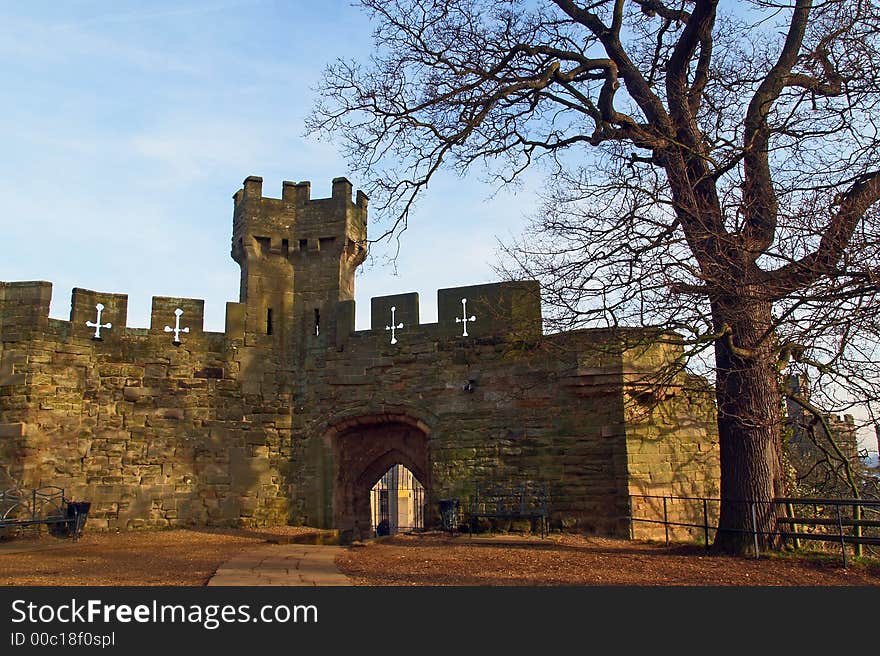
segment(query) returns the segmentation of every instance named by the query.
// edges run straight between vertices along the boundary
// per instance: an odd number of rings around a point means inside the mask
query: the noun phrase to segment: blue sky
[[[336,57],[366,59],[371,49],[371,28],[366,16],[346,1],[188,0],[141,2],[95,1],[0,0],[0,81],[5,101],[0,107],[0,193],[3,199],[0,280],[48,280],[54,284],[50,316],[67,320],[72,287],[129,294],[129,327],[148,327],[152,295],[205,298],[205,329],[223,331],[225,302],[238,300],[239,269],[229,256],[233,194],[249,174],[264,177],[264,195],[280,196],[281,180],[311,180],[313,197],[330,196],[330,180],[343,174],[359,185],[331,144],[303,138],[303,122],[312,105],[323,68]],[[422,322],[436,321],[436,288],[494,281],[497,239],[518,235],[536,206],[534,177],[520,189],[499,191],[476,180],[440,175],[418,207],[403,238],[396,268],[382,263],[397,250],[395,243],[373,245],[374,263],[363,266],[356,282],[357,328],[369,328],[369,300],[372,296],[419,291]]]
[[[68,319],[71,288],[78,287],[129,294],[129,327],[148,326],[151,295],[205,298],[205,329],[223,331],[225,302],[238,300],[239,270],[229,256],[233,194],[248,174],[264,177],[264,195],[280,196],[281,180],[311,180],[313,197],[330,196],[330,179],[344,174],[360,186],[332,145],[303,137],[303,121],[311,107],[323,67],[337,57],[367,58],[371,47],[371,29],[365,15],[347,2],[252,0],[248,2],[205,0],[154,2],[35,1],[24,3],[3,2],[0,24],[0,80],[6,101],[0,107],[0,192],[5,202],[0,224],[4,238],[0,280],[48,280],[54,284],[51,317]],[[436,320],[436,288],[492,281],[497,238],[517,234],[537,202],[528,188],[493,195],[494,187],[449,176],[440,178],[421,203],[404,237],[396,268],[380,264],[397,249],[394,243],[373,246],[374,264],[365,266],[357,280],[358,328],[368,328],[371,296],[412,291],[420,292],[423,322]]]

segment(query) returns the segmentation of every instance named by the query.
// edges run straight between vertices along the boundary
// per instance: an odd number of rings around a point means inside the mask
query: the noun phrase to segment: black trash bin
[[[459,514],[460,504],[459,499],[455,498],[443,499],[439,500],[439,504],[441,519],[441,526],[444,531],[453,531],[457,530],[459,523]]]
[[[75,540],[82,535],[90,507],[90,502],[71,502],[67,502],[68,535]]]

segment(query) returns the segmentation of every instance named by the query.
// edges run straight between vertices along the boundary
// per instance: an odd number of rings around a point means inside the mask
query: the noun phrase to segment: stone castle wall
[[[263,199],[259,178],[250,178],[236,195],[232,254],[242,266],[241,303],[228,303],[225,333],[202,331],[203,302],[156,296],[149,329],[126,328],[127,296],[74,289],[70,321],[49,319],[50,283],[0,283],[0,486],[62,485],[70,498],[92,501],[89,527],[111,529],[187,525],[303,523],[364,531],[363,493],[390,465],[400,461],[418,475],[428,491],[428,520],[434,518],[438,498],[467,498],[478,480],[543,480],[549,482],[553,525],[615,535],[629,535],[630,494],[711,494],[717,490],[718,460],[711,389],[680,372],[657,386],[654,378],[680,359],[681,347],[648,331],[629,331],[627,339],[600,330],[542,336],[538,283],[505,283],[439,290],[437,324],[420,324],[417,294],[401,294],[371,300],[371,330],[354,331],[353,271],[364,257],[366,197],[352,201],[350,183],[338,178],[331,199],[310,199],[307,183],[285,183],[282,199]],[[175,309],[182,309],[181,325],[191,328],[176,346],[164,326],[173,327]],[[103,304],[101,341],[93,339],[97,303]],[[395,307],[395,342],[391,344],[391,307]]]
[[[246,347],[242,338],[228,337],[243,332],[228,319],[228,334],[201,332],[201,315],[185,311],[181,320],[190,330],[176,347],[163,327],[174,322],[173,308],[201,306],[191,299],[154,298],[152,329],[125,329],[125,313],[111,312],[113,328],[102,331],[103,341],[94,341],[84,321],[49,320],[39,327],[18,324],[17,317],[48,316],[49,283],[5,284],[6,297],[16,301],[0,311],[4,320],[0,368],[10,373],[0,380],[0,464],[8,483],[26,487],[63,486],[69,498],[91,500],[89,527],[115,528],[237,521],[274,522],[286,517],[288,502],[284,474],[289,457],[290,395],[247,371],[257,349],[263,372],[275,365],[271,350]],[[95,319],[94,301],[101,299],[106,306],[109,295],[74,289],[72,314],[78,318],[82,306],[92,305],[91,321]]]

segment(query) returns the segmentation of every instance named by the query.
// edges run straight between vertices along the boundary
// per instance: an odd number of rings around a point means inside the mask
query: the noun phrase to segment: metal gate
[[[400,464],[391,467],[371,489],[371,499],[372,529],[377,536],[390,535],[415,531],[424,529],[424,516],[425,488],[408,469]]]

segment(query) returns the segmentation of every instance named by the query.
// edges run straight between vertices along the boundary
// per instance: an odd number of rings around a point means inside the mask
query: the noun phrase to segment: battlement
[[[47,325],[52,289],[52,283],[44,281],[0,282],[0,335],[7,335],[11,338],[17,338],[43,328]]]
[[[115,343],[128,337],[159,336],[172,342],[178,329],[179,344],[206,335],[241,341],[245,334],[245,303],[226,303],[226,325],[223,333],[204,331],[204,299],[158,296],[152,297],[149,329],[128,327],[128,295],[77,288],[72,289],[70,320],[48,320],[53,284],[43,281],[0,282],[0,339],[8,341],[11,329],[25,329],[27,333],[51,328],[54,333],[101,342]],[[421,338],[444,339],[498,337],[535,337],[541,335],[540,289],[537,281],[516,281],[441,289],[437,293],[438,322],[422,324],[419,317],[419,296],[416,292],[371,298],[371,325],[367,332],[389,333],[393,322],[397,338],[403,339],[408,331],[418,329]],[[355,333],[353,299],[338,302],[340,333]]]
[[[262,177],[250,176],[244,180],[243,186],[234,194],[233,229],[231,257],[242,266],[247,261],[288,261],[292,263],[291,258],[324,254],[335,256],[346,255],[351,267],[356,267],[366,257],[367,197],[361,190],[357,192],[356,199],[352,201],[352,183],[346,178],[340,177],[333,179],[331,196],[327,198],[311,198],[311,182],[283,181],[281,198],[262,196]]]
[[[233,196],[234,206],[234,234],[242,233],[250,227],[258,231],[272,230],[286,232],[335,227],[345,229],[345,223],[352,222],[351,228],[357,233],[366,228],[368,197],[359,189],[352,200],[353,185],[346,177],[333,178],[331,196],[326,198],[311,198],[311,182],[307,181],[282,181],[282,193],[280,198],[263,196],[263,179],[258,176],[248,176],[241,187]],[[289,250],[308,250],[305,245],[301,248],[298,240],[289,244]],[[342,226],[330,226],[335,222],[343,222]],[[307,240],[310,235],[303,235]]]
[[[258,176],[249,176],[244,180],[243,185],[233,196],[235,207],[246,200],[279,201],[301,205],[310,202],[323,202],[332,201],[337,204],[352,203],[353,184],[345,177],[337,177],[332,180],[332,193],[330,198],[311,198],[311,181],[294,182],[290,181],[282,181],[282,194],[280,198],[266,197],[262,195],[263,178]],[[363,191],[358,190],[355,199],[354,204],[361,208],[366,209],[369,199]]]
[[[0,282],[0,341],[18,341],[31,338],[36,331],[48,331],[59,336],[89,339],[96,342],[116,343],[128,337],[161,336],[170,342],[179,337],[178,344],[205,336],[217,336],[232,340],[244,338],[244,313],[240,303],[227,303],[225,333],[204,332],[204,301],[200,299],[157,296],[152,297],[150,325],[148,329],[127,327],[128,295],[77,288],[72,289],[70,317],[68,321],[48,318],[52,292],[52,283],[43,281]]]
[[[235,207],[232,256],[243,268],[239,302],[226,304],[226,323],[222,333],[204,332],[204,301],[199,299],[153,296],[148,328],[128,328],[128,295],[77,288],[72,291],[69,321],[48,319],[52,287],[47,281],[0,283],[0,341],[23,341],[42,337],[117,347],[129,342],[147,343],[152,350],[191,345],[192,350],[223,350],[236,341],[296,358],[320,348],[343,348],[355,331],[354,272],[365,256],[367,198],[361,191],[353,201],[351,182],[343,176],[333,179],[331,197],[312,199],[310,182],[283,182],[281,198],[264,198],[261,177],[249,176],[234,196]],[[357,345],[368,348],[465,339],[533,339],[542,335],[542,317],[539,284],[535,281],[517,281],[438,289],[437,294],[437,323],[421,324],[417,292],[371,298],[371,326],[367,332],[374,347],[359,339]]]
[[[539,283],[535,281],[514,281],[441,289],[437,293],[438,320],[436,324],[420,324],[419,313],[419,296],[416,292],[371,298],[371,331],[391,332],[391,325],[395,327],[395,340],[405,339],[407,329],[423,328],[438,338],[497,337],[532,338],[542,335],[542,321]]]
[[[203,299],[155,296],[152,300],[149,328],[128,328],[128,295],[77,288],[72,291],[70,321],[48,320],[52,288],[51,282],[0,283],[0,341],[23,341],[44,332],[51,338],[91,340],[94,344],[146,340],[155,349],[192,343],[196,351],[207,338],[213,350],[225,348],[221,340],[235,340],[299,359],[318,348],[342,348],[355,332],[354,272],[366,256],[367,196],[359,191],[353,200],[351,183],[346,177],[333,178],[330,198],[312,198],[310,182],[283,181],[281,198],[264,197],[262,177],[248,176],[234,196],[232,256],[242,269],[239,302],[227,303],[224,333],[205,333]],[[459,339],[532,339],[542,335],[542,317],[539,284],[535,281],[517,281],[440,289],[437,293],[437,323],[421,324],[417,292],[371,298],[371,325],[368,331],[380,343],[387,339],[389,345]]]

